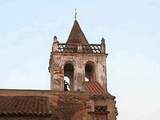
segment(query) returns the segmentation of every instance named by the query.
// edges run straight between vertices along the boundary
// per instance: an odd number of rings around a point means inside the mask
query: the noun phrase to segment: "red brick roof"
[[[51,112],[49,106],[48,98],[47,97],[37,96],[0,96],[0,116],[11,116],[9,115],[27,116],[25,115],[30,116],[30,115],[33,116],[46,116],[51,114]]]
[[[88,94],[95,95],[102,95],[106,93],[102,86],[96,81],[88,81],[90,82],[85,82],[84,86],[85,86],[86,91],[90,93]]]
[[[0,120],[56,120],[58,119],[53,119],[49,117],[43,117],[45,116],[40,117],[34,116],[27,117],[19,116],[0,116]]]

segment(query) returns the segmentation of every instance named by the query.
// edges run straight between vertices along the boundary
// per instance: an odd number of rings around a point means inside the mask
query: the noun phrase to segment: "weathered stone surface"
[[[103,37],[101,43],[102,44],[89,44],[82,31],[76,19],[70,34],[70,35],[66,44],[59,43],[57,39],[56,48],[53,47],[54,51],[51,52],[50,65],[50,73],[52,77],[51,80],[52,86],[51,84],[51,89],[55,91],[61,91],[65,94],[59,94],[59,100],[57,101],[57,105],[58,109],[62,112],[66,120],[116,120],[117,112],[114,99],[115,97],[109,94],[107,88],[107,80],[106,59],[107,55],[105,52],[105,42]],[[70,82],[69,86],[71,91],[64,92],[64,86],[63,79],[66,75],[69,78]],[[98,105],[100,109],[101,108],[106,108],[106,112],[96,112],[95,109]],[[73,66],[73,69],[67,67],[67,72],[65,66]],[[85,85],[90,85],[92,86],[87,86],[87,90]],[[66,88],[65,90],[67,90],[67,85]]]

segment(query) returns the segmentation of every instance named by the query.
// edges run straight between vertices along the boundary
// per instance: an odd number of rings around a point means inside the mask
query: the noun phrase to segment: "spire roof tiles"
[[[72,28],[67,41],[67,44],[75,44],[88,45],[89,44],[82,30],[81,29],[79,24],[77,20],[75,20]]]

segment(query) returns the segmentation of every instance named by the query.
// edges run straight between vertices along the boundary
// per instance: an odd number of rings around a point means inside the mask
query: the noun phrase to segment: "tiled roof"
[[[79,44],[88,45],[89,44],[86,38],[79,25],[77,20],[75,20],[71,31],[67,41],[67,44]]]
[[[20,115],[25,116],[47,116],[51,114],[51,112],[49,106],[48,97],[36,96],[0,96],[0,116],[6,116],[15,115],[22,116]]]
[[[96,81],[88,81],[90,82],[85,82],[84,86],[85,86],[86,91],[90,93],[88,94],[95,95],[101,95],[106,93],[102,86]]]
[[[29,117],[17,116],[0,116],[0,120],[56,120],[58,119],[53,119],[49,117],[42,117],[44,116],[40,117],[34,116]]]

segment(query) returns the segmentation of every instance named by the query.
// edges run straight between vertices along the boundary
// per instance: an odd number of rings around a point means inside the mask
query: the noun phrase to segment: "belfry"
[[[115,100],[114,102],[115,97],[110,94],[107,89],[107,79],[106,58],[107,56],[105,46],[105,41],[103,37],[100,44],[89,44],[84,34],[81,29],[79,24],[77,20],[75,20],[67,41],[64,43],[60,43],[55,35],[54,37],[52,49],[50,60],[49,70],[51,77],[51,89],[54,91],[58,91],[59,93],[63,93],[65,97],[64,102],[67,106],[71,105],[68,109],[65,105],[62,111],[67,108],[68,111],[72,111],[72,113],[64,113],[67,115],[74,113],[74,115],[66,120],[116,120],[117,111],[115,105]],[[74,106],[76,111],[72,110]],[[68,104],[65,100],[68,99]],[[69,103],[72,102],[72,104]]]

